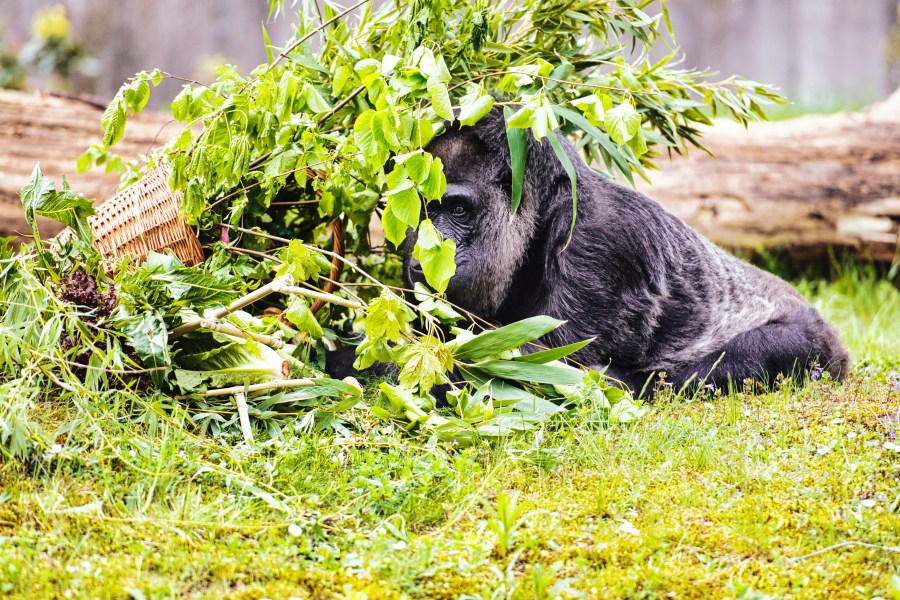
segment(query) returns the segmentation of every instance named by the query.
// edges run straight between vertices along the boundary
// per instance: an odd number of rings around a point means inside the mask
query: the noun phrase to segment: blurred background
[[[169,0],[0,0],[0,87],[53,88],[110,99],[121,83],[137,71],[158,67],[173,74],[202,81],[212,79],[214,65],[229,61],[245,72],[266,60],[261,28],[268,15],[268,0],[213,0],[197,2]],[[858,107],[884,97],[900,83],[900,35],[897,31],[898,0],[670,0],[669,7],[679,46],[685,55],[684,66],[714,69],[726,77],[734,73],[778,86],[794,103],[793,111],[825,111]],[[291,20],[282,18],[266,24],[273,44],[280,45],[291,35]],[[151,99],[158,106],[177,92],[178,85],[171,81]]]

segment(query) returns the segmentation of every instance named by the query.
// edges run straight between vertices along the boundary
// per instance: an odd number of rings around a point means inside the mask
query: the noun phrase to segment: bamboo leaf
[[[454,358],[458,360],[475,360],[496,355],[517,348],[542,336],[560,326],[564,322],[548,316],[542,315],[528,318],[494,330],[485,331],[462,344],[454,352]]]

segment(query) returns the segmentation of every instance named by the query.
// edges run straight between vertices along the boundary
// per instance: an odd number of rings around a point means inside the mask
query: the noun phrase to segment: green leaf
[[[285,353],[280,352],[263,344],[248,340],[230,342],[207,351],[190,354],[179,354],[176,361],[180,367],[194,372],[196,376],[200,376],[212,387],[260,383],[283,379],[292,365],[298,362]],[[226,340],[234,339],[227,336],[220,336]]]
[[[648,152],[648,148],[644,134],[643,129],[639,129],[635,136],[630,139],[627,144],[630,149],[635,153],[635,157],[639,158]]]
[[[443,163],[439,157],[434,157],[430,165],[427,178],[419,185],[419,189],[425,199],[431,201],[441,199],[446,191],[446,179],[443,170]]]
[[[294,239],[289,242],[288,246],[279,251],[279,258],[283,261],[276,273],[277,277],[287,274],[292,275],[295,282],[302,282],[319,276],[322,270],[316,258],[316,254],[304,245],[302,240]]]
[[[431,155],[422,153],[420,150],[415,152],[403,163],[406,171],[411,180],[420,185],[423,184],[430,175],[433,161]]]
[[[176,96],[171,105],[172,114],[174,119],[180,122],[184,122],[191,117],[192,91],[189,86],[184,86],[179,94]]]
[[[631,99],[625,99],[620,105],[607,111],[605,115],[604,124],[607,131],[610,136],[616,143],[621,145],[626,143],[637,134],[641,124],[641,116],[637,112]]]
[[[461,98],[459,119],[462,126],[473,125],[486,115],[490,111],[494,104],[494,98],[488,94],[484,93],[480,86],[473,85],[468,88],[468,93]]]
[[[507,123],[507,138],[510,152],[512,177],[511,202],[511,213],[515,214],[521,201],[523,186],[524,172],[527,154],[527,143],[526,132],[522,129],[510,128],[509,121],[512,115],[512,110],[508,107],[504,107],[504,113]]]
[[[125,101],[121,93],[119,93],[114,98],[102,115],[101,122],[104,132],[102,140],[103,147],[108,148],[117,143],[122,137],[124,133],[127,113],[127,109]]]
[[[128,339],[130,345],[137,354],[144,366],[154,370],[149,374],[155,385],[161,386],[165,380],[165,375],[171,367],[171,361],[168,344],[168,333],[162,318],[152,311],[145,311],[142,316],[135,316],[122,322],[121,329]]]
[[[303,92],[303,96],[306,102],[307,106],[313,113],[318,114],[324,113],[329,111],[331,107],[314,86],[308,83],[304,85]]]
[[[418,224],[421,212],[421,200],[411,180],[405,179],[400,186],[387,192],[387,205],[385,211],[385,215],[389,214],[400,223],[391,225],[389,241],[398,244],[402,241],[406,234],[406,226],[415,228]],[[399,226],[402,222],[403,226],[401,234]]]
[[[583,371],[566,365],[554,365],[536,364],[506,360],[491,360],[477,363],[461,365],[461,369],[482,374],[483,376],[537,383],[556,385],[575,385],[581,383],[585,375]]]
[[[452,356],[448,349],[434,337],[423,337],[418,341],[405,347],[402,352],[399,361],[403,366],[398,377],[399,384],[408,389],[418,388],[419,392],[423,394],[428,392],[436,383],[442,383],[446,381],[445,373],[453,366]]]
[[[453,118],[452,105],[446,83],[435,77],[430,77],[427,84],[427,87],[432,104],[432,107],[437,115],[452,122]]]
[[[57,221],[73,229],[80,240],[89,244],[92,239],[92,234],[86,220],[88,216],[95,214],[91,201],[85,199],[83,195],[74,195],[65,178],[60,192],[55,191],[55,186],[52,180],[44,176],[38,163],[34,168],[29,182],[19,193],[28,221],[35,227],[34,215],[46,217]]]
[[[148,102],[150,95],[150,85],[145,79],[137,79],[125,88],[124,94],[124,98],[128,108],[132,114],[140,113]]]
[[[590,95],[577,99],[571,101],[571,104],[581,110],[588,122],[595,126],[602,126],[605,118],[605,113],[603,105],[600,98],[597,95],[591,94]]]
[[[534,114],[538,107],[537,103],[531,102],[523,106],[513,114],[507,118],[507,129],[523,129],[532,127],[535,119]]]
[[[394,295],[384,291],[381,296],[370,303],[364,322],[367,337],[374,342],[383,339],[393,342],[398,342],[402,334],[408,330],[407,324],[413,319],[402,301]]]
[[[543,364],[557,360],[573,354],[592,342],[594,338],[559,347],[523,355],[515,358],[512,360],[537,364]]]
[[[320,339],[323,335],[323,331],[320,325],[304,299],[298,296],[294,296],[283,313],[285,318],[297,328],[298,330],[308,334],[312,339]]]
[[[555,132],[552,132],[548,137],[551,147],[565,170],[570,180],[572,199],[572,216],[569,234],[570,241],[573,234],[577,215],[577,178],[575,168]]]
[[[375,110],[369,109],[358,116],[354,125],[354,140],[357,148],[365,154],[373,154],[378,153],[381,149],[374,134],[373,127],[373,122],[375,114]]]
[[[486,331],[467,341],[454,350],[454,357],[458,360],[476,360],[511,350],[537,339],[560,326],[564,322],[548,316],[540,315],[525,319],[497,329]]]
[[[427,282],[437,291],[443,293],[456,270],[455,257],[455,243],[451,240],[443,240],[441,235],[429,219],[425,219],[419,226],[417,243],[413,251],[413,257],[420,261]]]

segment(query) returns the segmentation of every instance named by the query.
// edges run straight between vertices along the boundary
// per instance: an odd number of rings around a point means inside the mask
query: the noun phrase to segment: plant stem
[[[275,349],[279,349],[284,347],[284,341],[277,336],[265,335],[243,330],[227,322],[220,322],[215,319],[204,319],[201,323],[200,328],[216,331],[229,335],[252,340],[262,343]]]
[[[278,291],[282,293],[299,295],[330,303],[360,310],[365,308],[364,304],[350,300],[345,299],[335,295],[311,290],[295,286],[286,286],[281,287]]]
[[[283,286],[289,286],[293,284],[293,278],[290,274],[278,278],[266,285],[234,301],[227,307],[222,308],[215,311],[208,317],[204,317],[184,324],[169,332],[169,340],[177,339],[178,337],[196,330],[201,327],[202,323],[208,319],[219,319],[228,315],[262,298],[280,290]]]
[[[243,392],[239,392],[234,395],[234,398],[238,413],[240,425],[244,439],[247,444],[254,444],[254,439],[249,419],[249,411],[245,396]]]
[[[208,397],[219,396],[225,396],[270,390],[287,387],[308,387],[316,384],[312,379],[302,378],[304,379],[286,379],[245,386],[241,385],[211,390],[207,390],[203,395]]]

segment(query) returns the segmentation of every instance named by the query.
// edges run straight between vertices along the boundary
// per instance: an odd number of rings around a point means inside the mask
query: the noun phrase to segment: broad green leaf
[[[429,154],[425,154],[420,151],[411,155],[404,164],[405,169],[411,180],[420,185],[424,183],[429,176],[433,160]]]
[[[34,226],[34,219],[35,215],[46,217],[61,223],[73,229],[79,238],[86,243],[90,243],[92,239],[91,230],[87,223],[87,217],[95,213],[91,201],[85,199],[83,195],[74,195],[64,176],[61,190],[57,192],[53,181],[43,175],[38,163],[34,168],[29,182],[19,193],[28,221]]]
[[[127,113],[127,107],[124,99],[121,93],[116,95],[103,114],[100,121],[104,131],[102,142],[103,146],[107,148],[117,143],[122,137],[124,133]]]
[[[150,85],[145,79],[138,79],[133,82],[124,89],[124,98],[129,111],[133,114],[141,112],[148,102],[150,95]]]
[[[531,129],[535,139],[540,140],[552,134],[558,127],[553,107],[549,100],[545,97],[541,97],[540,102],[533,115]]]
[[[173,117],[176,121],[183,122],[189,119],[191,115],[192,93],[190,86],[184,86],[181,91],[172,102],[171,109]]]
[[[150,375],[156,386],[160,386],[165,380],[165,374],[171,366],[171,360],[169,352],[167,329],[161,317],[154,312],[147,311],[141,316],[136,316],[122,323],[121,330],[126,336],[130,345],[134,350],[145,367],[152,369]]]
[[[324,99],[315,87],[308,83],[304,85],[303,93],[307,106],[312,112],[317,114],[324,113],[330,110],[332,108],[325,99]]]
[[[480,86],[474,85],[469,88],[467,94],[460,99],[460,109],[459,118],[461,126],[474,125],[490,111],[494,104],[494,98],[488,94],[484,93]]]
[[[456,273],[455,254],[455,243],[451,240],[443,240],[441,235],[433,225],[429,218],[420,223],[418,231],[418,240],[412,255],[421,263],[426,280],[436,291],[443,293],[446,289],[450,279]]]
[[[453,365],[453,358],[449,350],[434,337],[423,337],[418,341],[407,346],[403,350],[399,362],[403,365],[398,378],[400,385],[409,389],[418,388],[419,392],[423,394],[428,392],[436,383],[442,383],[446,381],[445,374]]]
[[[373,122],[375,111],[370,108],[358,116],[354,125],[354,138],[356,146],[359,150],[365,154],[373,154],[378,153],[381,149],[378,144],[373,131]]]
[[[636,110],[632,100],[626,98],[620,105],[609,110],[605,114],[604,124],[607,131],[610,136],[616,143],[621,145],[626,143],[637,134],[641,124],[641,116]]]
[[[387,204],[394,216],[404,223],[411,227],[415,227],[418,225],[421,212],[421,201],[412,181],[408,179],[398,188],[387,191]]]
[[[431,201],[441,199],[446,191],[446,179],[443,170],[443,163],[439,157],[434,157],[430,165],[427,178],[419,185],[419,189],[426,200]]]
[[[319,276],[323,269],[316,258],[316,253],[305,246],[301,240],[295,239],[290,241],[287,247],[283,248],[279,251],[279,257],[282,263],[276,273],[276,278],[289,273],[293,278],[295,282],[302,282]]]
[[[537,339],[560,326],[564,322],[548,316],[541,315],[528,318],[497,329],[484,332],[467,341],[454,350],[454,357],[458,360],[476,360],[511,350]]]
[[[399,341],[401,334],[407,331],[407,325],[412,318],[408,310],[399,298],[392,294],[386,292],[370,303],[364,322],[367,337],[373,341],[384,339],[393,342]]]
[[[432,104],[432,108],[438,116],[451,121],[453,120],[452,105],[446,83],[435,77],[431,77],[428,81],[427,87]]]
[[[535,112],[539,105],[535,102],[529,102],[523,106],[511,116],[507,118],[507,125],[508,129],[522,129],[532,127],[535,121]]]
[[[300,331],[307,333],[312,339],[320,339],[323,335],[323,330],[308,306],[306,300],[298,296],[294,296],[289,303],[284,313],[284,317]]]
[[[586,119],[594,126],[601,126],[604,124],[605,114],[604,108],[600,98],[593,94],[571,101],[571,104],[581,110]]]
[[[629,140],[627,144],[630,149],[635,153],[635,157],[639,158],[648,152],[648,148],[643,130],[638,129],[636,135]]]

